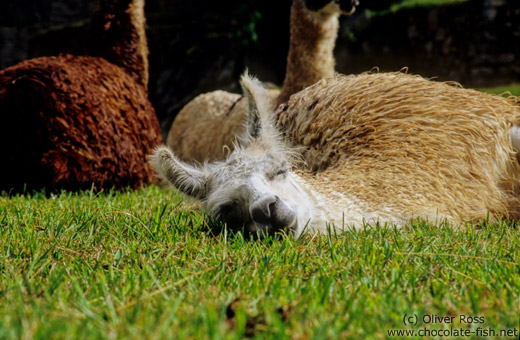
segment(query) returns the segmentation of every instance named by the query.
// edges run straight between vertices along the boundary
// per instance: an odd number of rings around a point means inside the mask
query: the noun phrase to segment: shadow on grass
[[[284,230],[275,232],[274,234],[270,234],[266,231],[262,232],[251,232],[246,230],[243,225],[241,228],[234,228],[227,225],[223,222],[213,218],[206,214],[203,217],[208,227],[208,234],[216,238],[222,237],[226,239],[235,239],[233,240],[241,239],[244,241],[264,241],[262,242],[280,241],[286,238],[292,238],[293,236],[291,233]]]

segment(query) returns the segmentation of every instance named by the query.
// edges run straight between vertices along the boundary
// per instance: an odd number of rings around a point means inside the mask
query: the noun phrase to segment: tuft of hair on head
[[[235,149],[239,148],[242,149],[249,147],[253,144],[260,145],[271,151],[285,155],[291,162],[297,158],[295,152],[287,146],[280,132],[276,126],[274,116],[274,105],[267,91],[259,80],[249,74],[247,69],[241,77],[240,82],[244,95],[247,101],[248,112],[247,113],[248,117],[243,133],[238,136],[238,145],[235,145]]]
[[[194,198],[202,200],[206,195],[206,177],[202,171],[194,167],[182,162],[177,159],[168,147],[164,146],[159,146],[154,150],[153,154],[149,155],[149,161],[161,180],[172,185],[177,189],[185,194]]]

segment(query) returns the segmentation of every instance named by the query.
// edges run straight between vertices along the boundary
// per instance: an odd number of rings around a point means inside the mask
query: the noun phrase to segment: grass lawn
[[[403,9],[407,9],[417,7],[431,7],[442,6],[460,3],[469,1],[471,0],[403,0],[400,2],[398,2],[390,6],[390,8],[386,10],[371,12],[373,11],[369,11],[374,15],[383,15],[389,13],[394,13],[398,11]]]
[[[514,83],[512,84],[506,85],[492,88],[488,88],[480,89],[479,90],[489,93],[499,95],[503,94],[508,95],[506,94],[511,94],[515,96],[520,96],[520,83]]]
[[[470,1],[468,0],[403,0],[403,1],[399,3],[392,6],[391,9],[392,11],[396,11],[402,8],[418,7],[435,6],[449,5],[450,4],[465,2]]]
[[[471,225],[457,231],[444,225],[434,226],[418,222],[400,231],[388,226],[313,237],[309,234],[297,240],[287,236],[279,240],[247,241],[238,234],[221,233],[217,237],[210,232],[200,210],[191,207],[172,191],[152,186],[136,192],[64,193],[46,198],[42,195],[0,197],[0,339],[127,339],[240,339],[245,335],[253,338],[292,339],[386,339],[390,330],[409,330],[415,332],[414,336],[392,338],[426,339],[432,336],[420,337],[417,332],[467,330],[474,333],[464,339],[476,338],[477,330],[509,330],[518,336],[520,309],[520,245],[519,224],[511,223]],[[432,315],[452,317],[453,323],[430,323]],[[402,325],[405,314],[407,321],[418,319],[417,325]]]

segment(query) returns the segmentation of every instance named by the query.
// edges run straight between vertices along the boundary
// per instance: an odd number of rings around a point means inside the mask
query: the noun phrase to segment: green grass
[[[399,11],[399,10],[417,7],[432,7],[441,6],[470,1],[471,0],[404,0],[402,1],[391,5],[389,9],[378,11],[369,11],[370,15],[374,16],[385,15],[389,13],[394,13]]]
[[[109,193],[64,193],[46,198],[40,194],[0,198],[0,339],[186,339],[240,339],[245,335],[255,338],[292,339],[385,339],[390,329],[408,329],[413,330],[458,327],[475,331],[479,325],[486,329],[519,329],[520,253],[519,224],[510,223],[473,225],[457,230],[444,225],[434,226],[418,222],[401,231],[384,227],[313,237],[307,235],[297,240],[287,236],[277,240],[245,241],[240,234],[223,233],[217,236],[210,232],[200,210],[191,207],[172,191],[153,186],[136,192]],[[403,326],[403,315],[416,315],[420,318],[429,314],[455,317],[455,324]],[[483,324],[460,324],[460,315],[484,317]],[[424,340],[429,337],[406,337]]]
[[[515,96],[520,96],[520,83],[515,83],[507,85],[490,88],[483,88],[478,90],[480,90],[488,93],[500,95],[501,94],[509,94],[509,93]]]
[[[470,0],[403,0],[403,1],[397,4],[391,6],[391,11],[395,12],[396,11],[403,8],[420,7],[440,6],[445,5],[456,3],[466,2]]]

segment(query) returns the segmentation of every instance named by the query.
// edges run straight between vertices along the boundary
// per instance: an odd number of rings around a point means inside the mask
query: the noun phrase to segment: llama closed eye
[[[280,169],[276,172],[275,176],[284,176],[288,173],[288,169]]]
[[[288,173],[288,169],[284,168],[282,169],[280,169],[267,173],[266,176],[268,180],[272,181],[280,179],[284,179]]]
[[[288,173],[288,170],[286,169],[282,169],[278,170],[275,174],[275,179],[281,179],[285,178]]]

